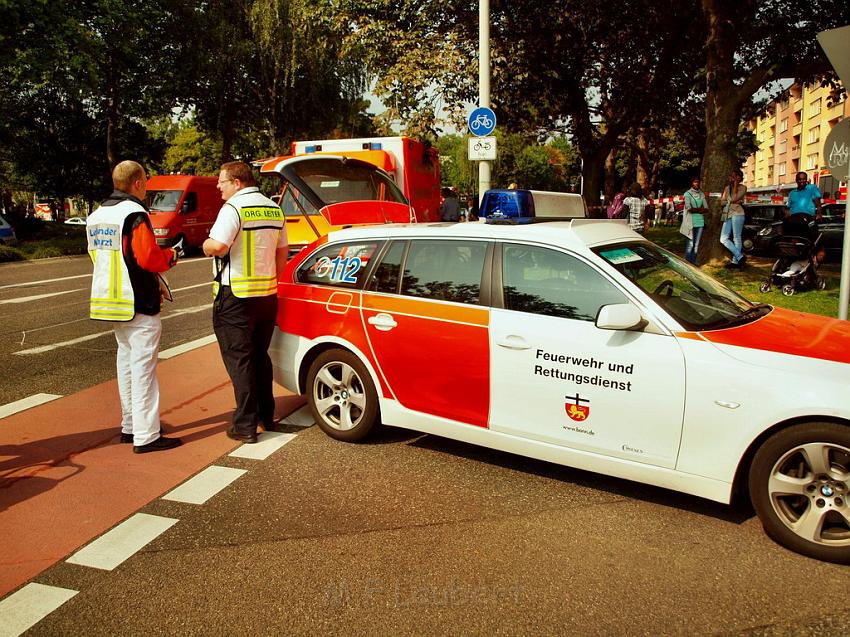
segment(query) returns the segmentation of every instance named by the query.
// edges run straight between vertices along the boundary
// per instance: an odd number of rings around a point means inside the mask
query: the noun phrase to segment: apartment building
[[[818,85],[806,87],[795,83],[779,98],[772,101],[763,115],[746,122],[747,128],[755,133],[759,150],[748,158],[744,170],[744,181],[750,193],[767,195],[786,192],[795,186],[796,172],[803,171],[808,173],[811,180],[818,184],[825,194],[839,191],[839,185],[826,168],[823,152],[824,143],[834,125],[850,115],[850,101],[846,97],[839,103],[830,105],[830,91]]]

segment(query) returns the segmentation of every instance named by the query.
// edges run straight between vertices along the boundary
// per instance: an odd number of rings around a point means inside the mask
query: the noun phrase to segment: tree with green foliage
[[[737,154],[742,117],[752,105],[754,95],[772,81],[788,77],[809,79],[832,70],[816,41],[816,33],[850,23],[850,4],[843,0],[812,0],[804,5],[792,0],[701,0],[705,26],[705,112],[706,142],[702,165],[703,184],[706,191],[718,191],[722,189],[731,171],[742,164]],[[700,261],[719,258],[725,254],[718,240],[721,227],[719,201],[714,198],[702,242],[707,248],[700,250]]]

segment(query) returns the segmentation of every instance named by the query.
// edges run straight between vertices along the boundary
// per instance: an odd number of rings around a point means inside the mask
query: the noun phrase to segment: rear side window
[[[367,267],[380,244],[376,241],[335,244],[326,246],[306,259],[304,263],[299,267],[296,279],[301,283],[356,288],[362,285]]]
[[[605,305],[627,302],[627,298],[610,281],[588,264],[570,255],[542,247],[513,244],[504,244],[503,249],[503,271],[504,303],[506,309],[571,319],[594,321],[600,308]]]
[[[481,281],[488,243],[482,241],[414,240],[411,244],[404,266],[401,291],[404,295],[470,304],[479,304]]]
[[[394,241],[387,250],[383,257],[371,276],[368,286],[368,290],[387,293],[398,293],[399,284],[402,260],[404,256],[406,242],[402,241]]]

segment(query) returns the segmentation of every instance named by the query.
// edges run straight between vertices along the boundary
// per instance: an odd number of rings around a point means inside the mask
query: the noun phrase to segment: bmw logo
[[[834,489],[829,485],[823,485],[821,488],[821,492],[823,496],[827,497],[831,497],[834,493]]]

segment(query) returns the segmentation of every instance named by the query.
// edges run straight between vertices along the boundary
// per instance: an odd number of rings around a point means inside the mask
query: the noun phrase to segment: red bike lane
[[[233,391],[215,343],[158,363],[161,398],[161,419],[166,435],[181,437],[184,444],[177,449],[147,454],[133,454],[132,445],[119,443],[120,407],[115,379],[0,420],[0,598],[12,591],[202,469],[238,445],[223,434],[234,407]],[[291,395],[276,385],[277,417],[287,415],[303,404],[303,398]]]

